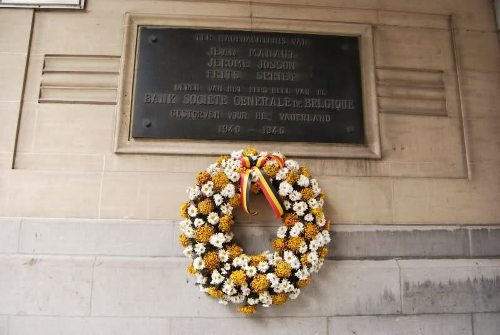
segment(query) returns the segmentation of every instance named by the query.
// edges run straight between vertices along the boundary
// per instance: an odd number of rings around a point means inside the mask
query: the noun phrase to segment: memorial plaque
[[[197,140],[222,140],[304,142],[365,144],[359,44],[358,37],[228,30],[145,27],[139,27],[134,84],[132,118],[132,137],[137,138],[186,139]]]

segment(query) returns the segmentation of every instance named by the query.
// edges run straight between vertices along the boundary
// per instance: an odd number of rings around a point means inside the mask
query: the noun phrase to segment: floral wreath
[[[288,299],[295,299],[299,296],[301,289],[311,283],[311,275],[319,271],[328,253],[327,245],[330,241],[329,229],[330,221],[325,219],[323,212],[324,196],[316,180],[312,178],[308,168],[299,166],[296,161],[287,159],[280,153],[259,152],[251,147],[244,150],[235,151],[229,156],[222,156],[204,171],[198,173],[195,186],[189,187],[187,191],[189,200],[181,206],[181,216],[185,219],[179,223],[182,233],[179,237],[180,243],[184,248],[184,255],[193,259],[192,263],[188,266],[188,272],[196,276],[196,281],[202,291],[217,299],[223,304],[230,302],[240,304],[239,311],[248,314],[254,314],[258,305],[265,307],[284,304]],[[277,238],[272,241],[274,252],[265,251],[257,255],[246,255],[234,240],[234,235],[231,230],[234,224],[233,209],[241,205],[246,212],[255,215],[248,207],[248,196],[263,192],[276,216],[282,218],[282,224],[277,231]]]

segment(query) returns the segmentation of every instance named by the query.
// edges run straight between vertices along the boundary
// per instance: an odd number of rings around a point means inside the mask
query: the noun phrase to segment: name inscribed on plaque
[[[365,139],[363,117],[359,42],[357,37],[345,36],[223,30],[150,27],[139,27],[133,95],[132,137],[137,138],[212,140],[272,141],[364,144]]]

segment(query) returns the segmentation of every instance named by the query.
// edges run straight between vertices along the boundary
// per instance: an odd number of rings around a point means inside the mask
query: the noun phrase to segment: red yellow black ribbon
[[[258,158],[255,162],[248,156],[243,156],[240,158],[243,169],[240,178],[240,191],[242,198],[242,206],[245,212],[255,216],[258,212],[251,212],[249,208],[249,200],[251,184],[252,180],[251,175],[253,171],[257,176],[257,183],[259,186],[275,214],[276,218],[281,217],[284,213],[284,206],[277,192],[265,172],[261,169],[268,160],[275,159],[282,168],[285,163],[281,157],[274,155],[267,155]]]

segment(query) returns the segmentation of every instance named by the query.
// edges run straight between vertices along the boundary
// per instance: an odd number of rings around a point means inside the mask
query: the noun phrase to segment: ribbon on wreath
[[[274,155],[268,155],[257,158],[257,160],[247,156],[242,156],[240,159],[243,169],[240,178],[240,191],[242,198],[242,207],[248,214],[257,215],[257,212],[251,212],[249,208],[249,199],[252,180],[251,175],[253,171],[257,176],[257,184],[262,191],[277,218],[281,217],[284,213],[284,206],[277,191],[272,184],[272,183],[262,168],[268,160],[273,159],[277,161],[281,169],[284,165],[284,161],[280,156]]]

